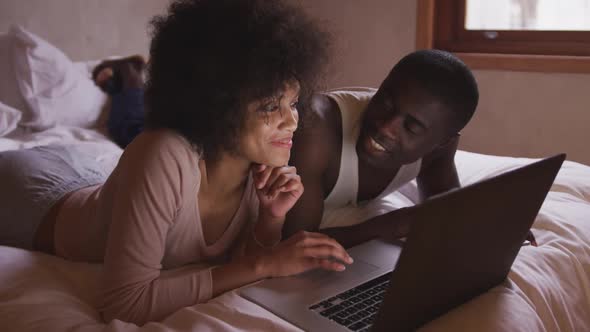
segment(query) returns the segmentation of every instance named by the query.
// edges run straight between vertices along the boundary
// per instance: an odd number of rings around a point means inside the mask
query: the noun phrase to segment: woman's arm
[[[163,138],[146,131],[127,148],[118,165],[115,176],[109,180],[113,193],[112,219],[107,240],[103,271],[102,290],[103,299],[100,310],[105,320],[119,319],[141,325],[147,322],[162,319],[180,308],[209,300],[213,296],[262,278],[297,273],[313,267],[320,267],[338,270],[342,268],[342,264],[326,259],[330,256],[346,262],[349,256],[335,241],[326,237],[304,234],[268,249],[261,250],[256,254],[248,254],[227,264],[213,268],[191,267],[163,271],[161,263],[165,253],[167,234],[174,224],[175,216],[182,201],[181,184],[197,166],[188,159],[190,148],[186,151],[177,151],[184,142],[167,137]],[[271,227],[269,232],[263,227],[259,241],[275,244],[277,231]],[[263,211],[279,212],[282,205],[270,204],[266,201],[260,205],[271,208]],[[260,225],[266,225],[268,220],[261,218]],[[272,202],[284,202],[275,198]]]
[[[285,241],[280,242],[285,215],[292,207],[303,192],[303,187],[294,167],[270,167],[262,165],[255,165],[252,170],[254,175],[254,182],[259,202],[258,219],[253,229],[246,236],[245,250],[234,256],[234,261],[227,265],[216,267],[213,271],[213,292],[214,296],[226,291],[263,278],[296,274],[314,268],[321,268],[338,271],[345,269],[343,263],[350,264],[352,261],[341,245],[331,238],[322,234],[317,233],[299,232]],[[335,263],[332,259],[341,261]]]
[[[102,303],[99,309],[107,322],[113,319],[119,319],[141,325],[148,321],[159,320],[181,307],[208,300],[211,296],[211,271],[194,268],[178,273],[162,270],[162,260],[165,254],[167,233],[174,224],[176,214],[182,203],[182,181],[196,164],[191,158],[190,147],[179,137],[169,133],[151,131],[143,133],[125,150],[114,173],[106,183],[103,192],[101,198],[112,202],[110,223],[105,252],[102,282]]]
[[[333,239],[320,233],[302,232],[294,235],[285,241],[279,243],[271,248],[262,248],[255,254],[246,255],[233,260],[230,264],[221,265],[212,269],[212,280],[213,285],[212,296],[217,296],[225,292],[264,278],[288,276],[304,272],[311,269],[319,268],[336,271],[343,271],[346,264],[352,264],[352,259],[340,244]]]

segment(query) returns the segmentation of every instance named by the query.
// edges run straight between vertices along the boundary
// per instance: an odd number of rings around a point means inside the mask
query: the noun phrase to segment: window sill
[[[452,52],[463,60],[471,69],[484,70],[499,70],[533,72],[568,73],[586,74],[590,73],[590,56],[570,56],[546,55],[493,54],[460,52]],[[434,48],[434,34],[435,0],[417,0],[416,49]]]
[[[502,70],[513,71],[536,72],[547,72],[576,73],[581,74],[590,73],[590,57],[586,56],[564,56],[542,55],[528,55],[496,54],[474,53],[454,53],[460,58],[472,69],[485,70]]]

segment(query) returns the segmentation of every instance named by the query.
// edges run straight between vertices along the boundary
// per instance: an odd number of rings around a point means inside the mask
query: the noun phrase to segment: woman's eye
[[[266,105],[262,106],[260,110],[264,112],[274,112],[279,110],[279,106],[276,104],[268,104]]]
[[[292,109],[297,109],[299,106],[299,102],[297,101],[295,102],[294,102],[290,105]]]

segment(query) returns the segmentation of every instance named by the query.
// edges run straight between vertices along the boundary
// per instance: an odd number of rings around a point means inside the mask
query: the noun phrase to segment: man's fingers
[[[538,245],[534,236],[532,232],[532,231],[529,230],[528,234],[526,239],[529,241],[532,246],[538,246]]]

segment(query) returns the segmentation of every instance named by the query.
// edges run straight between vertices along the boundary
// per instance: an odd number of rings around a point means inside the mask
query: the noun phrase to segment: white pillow
[[[28,109],[25,101],[20,92],[17,82],[13,64],[13,59],[12,50],[13,40],[12,35],[5,33],[0,33],[0,102],[17,110],[24,111]]]
[[[33,130],[43,130],[58,124],[89,128],[97,126],[101,118],[101,113],[107,104],[107,95],[95,86],[87,72],[81,70],[61,51],[46,41],[17,25],[12,25],[9,32],[13,37],[13,52],[14,68],[20,91],[28,106],[28,114],[25,110],[20,126],[29,128]]]
[[[22,114],[21,112],[1,102],[0,103],[0,137],[1,137],[13,131],[17,126],[21,118]]]

